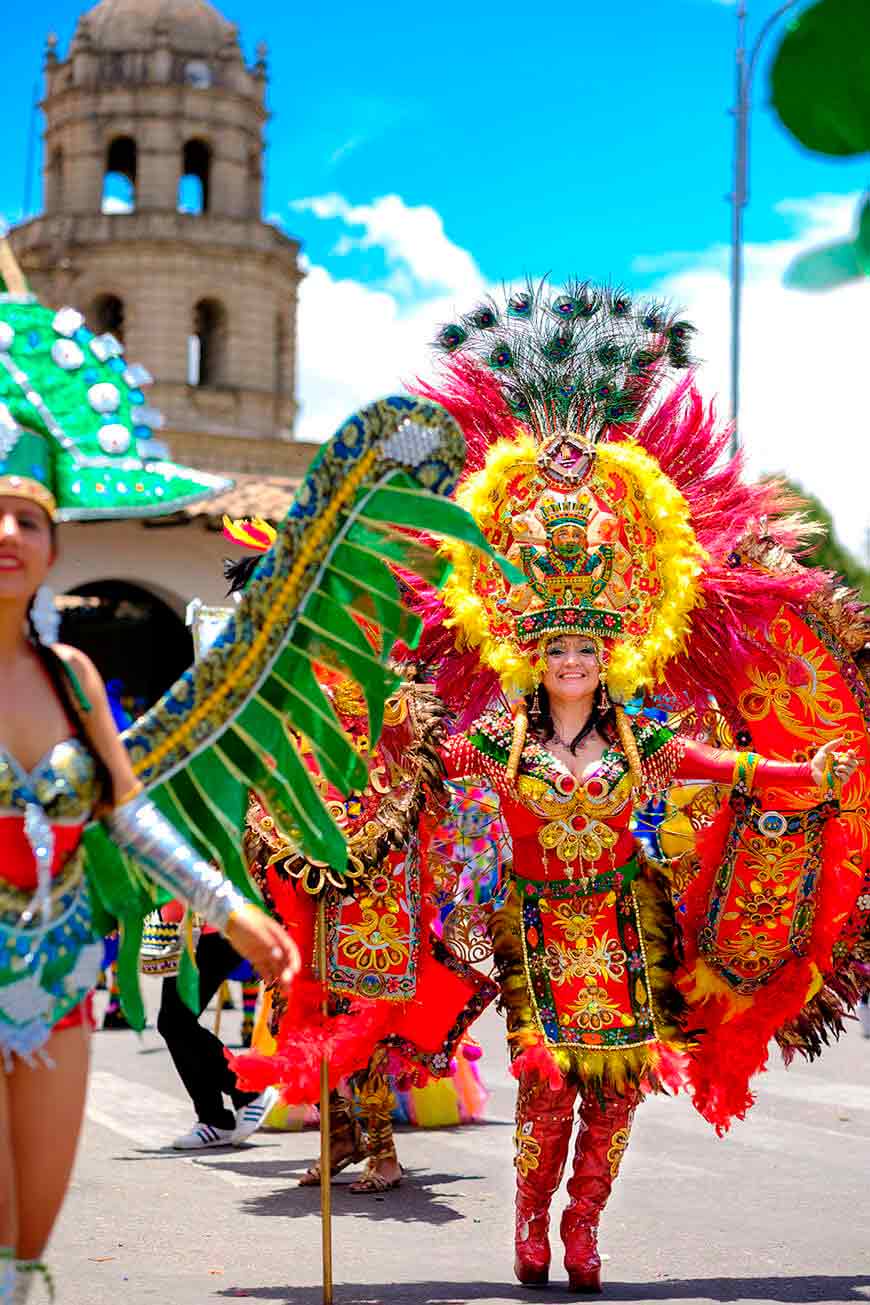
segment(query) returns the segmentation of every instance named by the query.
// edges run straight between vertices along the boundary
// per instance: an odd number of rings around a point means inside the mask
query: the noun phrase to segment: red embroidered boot
[[[581,1122],[575,1148],[573,1171],[568,1183],[570,1202],[562,1216],[561,1234],[565,1247],[565,1264],[571,1289],[584,1293],[601,1292],[601,1262],[597,1246],[598,1223],[616,1177],[623,1154],[627,1146],[638,1093],[632,1092],[625,1096],[606,1095],[604,1105],[591,1090],[580,1107]]]
[[[556,1093],[536,1078],[521,1081],[517,1102],[515,1143],[516,1195],[515,1256],[514,1270],[518,1281],[525,1286],[543,1285],[548,1282],[551,1255],[548,1235],[550,1202],[562,1178],[573,1124],[573,1106],[577,1086],[565,1083]]]

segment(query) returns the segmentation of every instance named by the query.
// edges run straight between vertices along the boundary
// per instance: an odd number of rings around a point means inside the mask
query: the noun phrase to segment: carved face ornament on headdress
[[[631,598],[622,576],[631,566],[630,556],[620,541],[616,517],[602,509],[590,493],[574,492],[558,494],[551,488],[545,491],[535,506],[518,515],[511,523],[515,544],[510,550],[529,581],[526,587],[510,589],[500,606],[516,615],[515,638],[521,647],[558,633],[575,632],[601,636],[602,631],[620,633],[623,627],[623,612]],[[551,471],[550,465],[538,456],[538,468]],[[551,474],[544,477],[552,487],[554,478]],[[587,456],[587,471],[592,460]]]

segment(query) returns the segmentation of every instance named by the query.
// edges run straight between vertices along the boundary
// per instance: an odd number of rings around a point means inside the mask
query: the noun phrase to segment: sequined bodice
[[[99,792],[97,769],[93,756],[78,738],[69,738],[50,747],[30,772],[0,746],[0,814],[25,814],[28,805],[38,805],[51,823],[84,823],[93,811]]]
[[[23,889],[37,887],[40,900],[46,903],[52,877],[58,874],[81,841],[82,832],[92,813],[99,796],[99,778],[94,758],[80,739],[70,738],[52,746],[29,772],[12,756],[0,747],[0,879]]]
[[[466,736],[452,736],[443,752],[449,776],[481,775],[500,795],[502,814],[512,837],[514,874],[528,880],[583,882],[610,875],[632,858],[636,846],[630,828],[633,805],[633,785],[625,752],[615,744],[607,748],[597,763],[578,779],[542,744],[529,737],[523,747],[516,781],[507,780],[506,766],[513,744],[513,721],[509,713],[498,710],[482,715]],[[643,766],[658,789],[664,782],[650,769],[652,760],[672,736],[655,722],[636,727],[635,735]]]

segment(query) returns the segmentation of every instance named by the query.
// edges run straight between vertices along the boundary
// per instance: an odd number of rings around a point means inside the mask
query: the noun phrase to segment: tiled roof
[[[185,509],[177,515],[203,521],[210,528],[220,528],[224,514],[234,519],[259,516],[274,524],[282,520],[286,514],[300,480],[275,476],[267,477],[241,473],[235,476],[233,488],[211,499],[199,502]]]

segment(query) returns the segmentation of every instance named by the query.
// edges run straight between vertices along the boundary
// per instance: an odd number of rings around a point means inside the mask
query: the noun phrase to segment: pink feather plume
[[[692,613],[690,634],[684,652],[667,665],[666,688],[679,699],[702,704],[712,691],[724,709],[737,707],[727,699],[734,669],[756,652],[748,631],[774,616],[783,603],[802,606],[828,583],[827,573],[792,564],[773,572],[752,567],[741,553],[741,541],[751,528],[790,553],[801,553],[814,529],[801,517],[802,501],[778,480],[750,481],[745,478],[743,455],[724,460],[731,433],[730,425],[718,422],[713,403],[705,404],[691,377],[682,380],[656,410],[630,434],[652,455],[684,496],[690,508],[694,532],[709,558],[700,577],[701,601]]]

